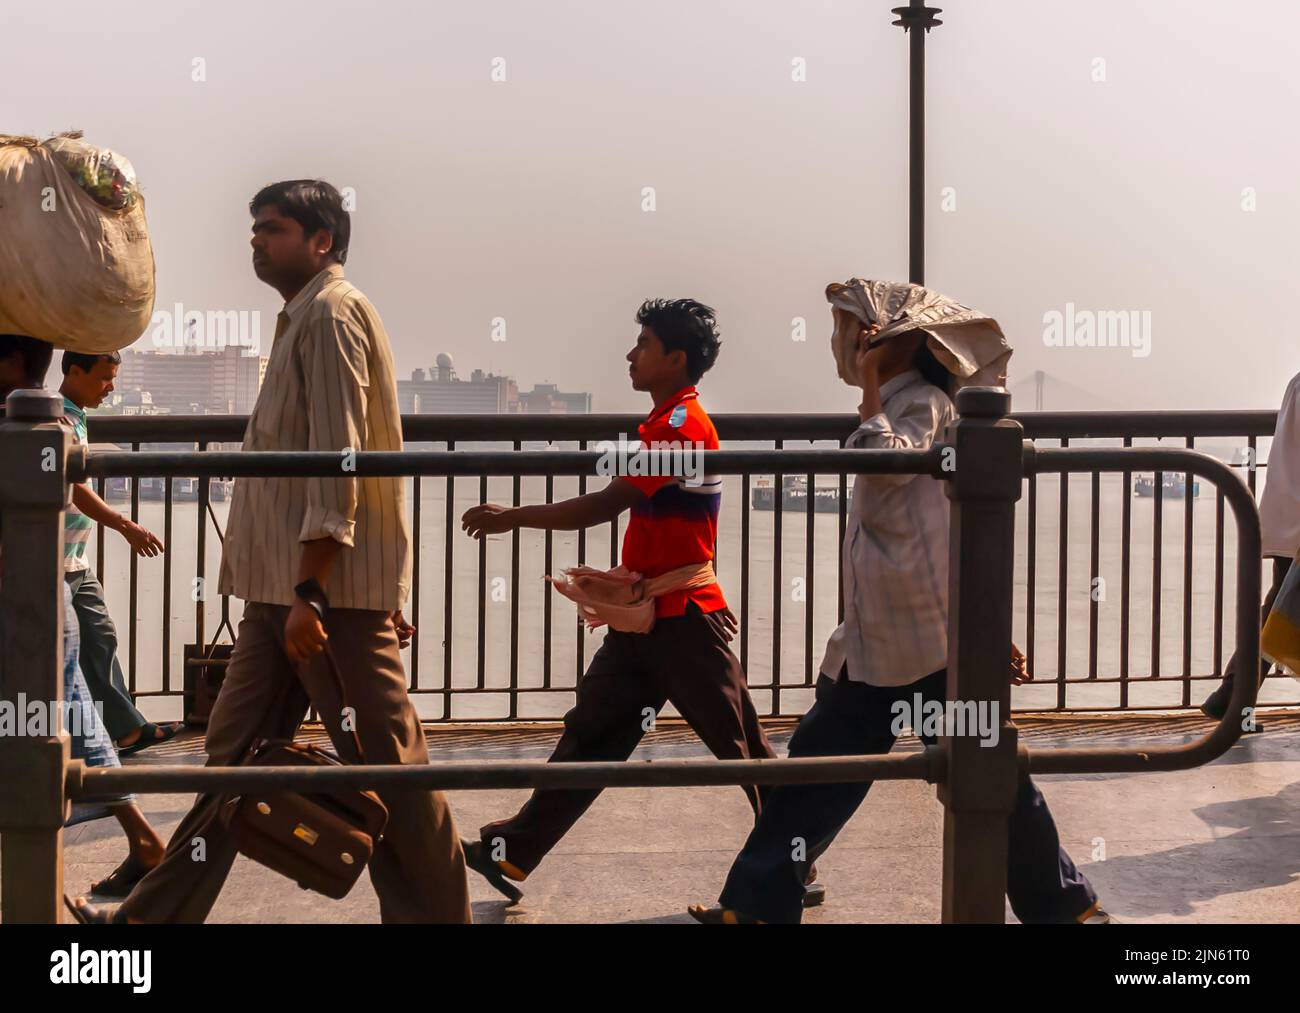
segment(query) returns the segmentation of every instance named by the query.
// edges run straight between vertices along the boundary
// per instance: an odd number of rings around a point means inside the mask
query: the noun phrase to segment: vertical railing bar
[[[1037,500],[1038,478],[1036,473],[1028,476],[1027,517],[1026,603],[1026,642],[1025,651],[1028,671],[1032,674],[1035,670],[1036,594],[1037,539],[1038,534],[1037,521]]]
[[[1058,567],[1058,605],[1057,682],[1057,709],[1064,709],[1066,702],[1067,657],[1068,579],[1068,561],[1069,473],[1062,473],[1060,477],[1059,496]],[[1069,438],[1062,438],[1059,443],[1063,449],[1069,446]]]
[[[848,479],[847,473],[841,472],[839,476],[838,517],[838,532],[837,551],[835,555],[837,574],[836,580],[837,588],[837,625],[843,622],[844,614],[843,575],[843,546],[847,527]],[[839,439],[839,448],[844,449],[848,437]]]
[[[128,685],[129,691],[133,696],[138,690],[137,651],[138,583],[138,557],[135,552],[128,549],[129,571],[128,663],[129,669]],[[130,510],[131,522],[139,524],[139,482],[133,482]],[[138,452],[140,448],[138,443],[132,443],[132,452]]]
[[[1192,609],[1194,506],[1196,485],[1192,473],[1184,473],[1184,545],[1182,630],[1183,638],[1182,665],[1182,706],[1190,706],[1191,694],[1191,661]],[[1195,437],[1186,437],[1187,449],[1195,449]]]
[[[1099,582],[1100,573],[1099,558],[1100,472],[1094,471],[1091,476],[1090,555],[1089,636],[1088,678],[1095,680],[1098,675],[1098,659]]]
[[[585,670],[585,625],[580,616],[577,619],[576,632],[575,686],[580,682]],[[578,553],[577,566],[585,565],[586,539],[586,529],[579,529],[577,539],[577,547]],[[578,492],[580,496],[586,494],[587,484],[587,475],[579,475]],[[585,451],[588,447],[588,440],[579,440],[579,450]]]
[[[170,679],[170,655],[171,645],[170,610],[172,563],[173,478],[169,476],[165,478],[164,494],[164,529],[163,538],[164,550],[162,554],[163,578],[161,619],[162,623],[162,690],[165,695],[171,692]]]
[[[105,549],[104,526],[101,522],[97,522],[96,533],[96,572],[102,586],[104,579]],[[102,477],[94,480],[93,487],[102,500],[108,501],[104,493],[105,481]]]
[[[1120,633],[1119,655],[1120,699],[1120,709],[1127,708],[1129,700],[1131,567],[1131,471],[1122,472],[1122,497],[1121,598]],[[1123,443],[1124,448],[1132,448],[1132,437],[1125,437]]]
[[[199,498],[196,521],[196,571],[197,593],[195,597],[195,642],[200,653],[206,650],[206,603],[207,599],[206,562],[207,501],[209,493],[209,480],[205,477],[199,477]],[[200,453],[206,452],[209,445],[208,441],[200,439],[197,444]],[[134,476],[131,481],[133,491],[138,484],[138,481]]]
[[[1213,607],[1213,673],[1217,678],[1223,674],[1223,592],[1225,513],[1225,497],[1221,488],[1216,485],[1215,559]]]
[[[510,664],[510,689],[508,699],[508,716],[511,721],[516,720],[518,715],[518,689],[519,683],[518,660],[519,636],[519,585],[520,563],[520,531],[517,526],[512,533],[511,581],[510,585],[511,603]],[[512,506],[518,508],[521,501],[521,477],[517,474],[513,476],[512,489]],[[522,441],[515,441],[513,446],[516,453],[522,450]]]
[[[816,475],[810,474],[806,477],[808,493],[806,507],[805,572],[804,604],[805,618],[805,637],[804,682],[805,686],[813,686],[813,628],[815,567],[814,569],[815,511]]]
[[[477,668],[476,687],[481,690],[486,688],[486,669],[485,665],[486,641],[487,577],[486,571],[487,537],[479,539],[478,554],[478,597],[477,652]],[[488,484],[486,475],[481,475],[479,485],[479,504],[487,503]]]
[[[1160,645],[1162,598],[1161,592],[1163,541],[1163,472],[1156,471],[1154,475],[1153,534],[1153,570],[1151,650],[1151,678],[1160,678]]]
[[[551,685],[552,617],[552,587],[547,582],[544,586],[543,609],[543,687],[549,689]],[[553,532],[550,528],[544,530],[544,574],[548,575],[552,574],[553,556]],[[554,475],[547,475],[545,481],[545,502],[550,505],[553,501]]]
[[[776,474],[774,478],[773,600],[772,639],[772,703],[771,716],[780,715],[780,666],[782,602],[782,563],[783,547],[782,540],[784,501],[784,475]],[[775,440],[775,450],[784,450],[784,440]]]
[[[742,474],[742,497],[740,563],[741,568],[740,581],[740,661],[748,680],[748,655],[750,622],[749,607],[750,575],[750,532],[751,510],[750,474]]]
[[[442,691],[443,700],[442,719],[448,722],[452,717],[452,687],[454,596],[454,568],[455,484],[453,475],[446,476],[445,500],[444,600],[443,664]],[[448,453],[455,450],[455,441],[448,440],[447,445]]]
[[[417,634],[411,645],[410,652],[410,668],[411,692],[419,691],[419,666],[420,644],[418,633],[421,623],[420,605],[421,565],[421,499],[422,493],[420,476],[413,476],[411,496],[412,502],[411,527],[412,550],[413,556],[410,595],[410,614],[407,621],[417,629]]]

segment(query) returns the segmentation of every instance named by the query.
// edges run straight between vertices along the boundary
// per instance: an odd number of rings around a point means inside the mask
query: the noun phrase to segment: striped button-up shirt
[[[904,686],[947,666],[949,504],[942,482],[928,476],[874,474],[857,476],[842,550],[844,621],[830,636],[820,671],[834,678],[846,664],[849,679],[878,686]],[[845,443],[848,448],[927,449],[956,415],[949,397],[913,370],[888,380],[880,389],[883,412],[866,419]]]
[[[403,479],[349,475],[352,451],[401,451],[402,440],[392,356],[386,331],[372,304],[344,278],[340,264],[318,273],[285,307],[279,318],[263,384],[247,427],[242,448],[247,451],[332,451],[339,455],[339,478],[239,478],[235,484],[223,550],[218,592],[251,601],[285,605],[293,602],[303,542],[333,537],[340,545],[326,588],[332,607],[390,611],[404,605],[411,582],[411,541],[406,517]]]

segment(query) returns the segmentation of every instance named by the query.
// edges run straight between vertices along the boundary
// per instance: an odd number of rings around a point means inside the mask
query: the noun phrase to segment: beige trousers
[[[283,651],[283,630],[289,607],[251,602],[246,607],[227,672],[210,719],[206,740],[209,766],[237,766],[255,738],[291,738],[310,703],[317,712],[340,758],[357,762],[351,735],[341,730],[343,705],[337,683],[321,654],[294,670]],[[463,853],[451,813],[442,792],[385,790],[378,792],[389,812],[389,822],[368,867],[384,923],[470,923],[471,917]],[[427,764],[426,738],[408,696],[397,636],[385,612],[335,608],[325,624],[368,764]],[[121,908],[127,917],[145,922],[201,923],[212,909],[237,853],[218,815],[225,795],[200,795],[173,835],[162,863],[138,884]]]

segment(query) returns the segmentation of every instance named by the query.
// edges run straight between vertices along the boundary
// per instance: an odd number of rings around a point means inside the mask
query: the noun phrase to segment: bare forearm
[[[594,493],[553,504],[533,505],[516,508],[513,512],[518,527],[552,530],[581,530],[613,519],[620,511],[598,494]]]
[[[328,579],[334,560],[342,546],[339,542],[332,538],[322,538],[303,542],[297,578],[298,583],[314,578],[323,589],[328,589]]]
[[[80,512],[91,519],[113,530],[119,530],[123,525],[125,518],[111,507],[88,486],[89,485],[73,485],[72,496],[73,503]]]

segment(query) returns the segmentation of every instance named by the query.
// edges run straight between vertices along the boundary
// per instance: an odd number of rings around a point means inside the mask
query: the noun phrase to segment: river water
[[[812,610],[811,671],[814,679],[825,641],[837,622],[838,514],[816,514],[813,519],[813,594],[806,587],[806,514],[801,510],[783,513],[780,669],[782,683],[781,710],[801,713],[811,701],[806,679],[805,625]],[[485,687],[509,686],[512,594],[518,594],[518,684],[543,686],[544,532],[520,532],[519,584],[510,588],[511,536],[493,536],[486,548],[485,641]],[[1057,662],[1059,475],[1038,478],[1034,661],[1037,684],[1016,688],[1012,703],[1018,708],[1049,708],[1057,705]],[[446,479],[424,479],[421,491],[421,595],[416,643],[419,689],[443,688]],[[1069,480],[1066,672],[1070,679],[1088,676],[1091,477],[1082,474]],[[1099,515],[1098,676],[1119,675],[1123,487],[1119,476],[1102,476]],[[754,684],[769,682],[773,668],[773,512],[751,510],[747,669]],[[1204,482],[1194,501],[1190,637],[1192,674],[1212,672],[1216,495]],[[1130,676],[1151,674],[1154,499],[1131,498]],[[476,686],[479,594],[478,548],[456,525],[453,552],[451,687]],[[1182,672],[1184,501],[1164,498],[1160,622],[1160,672],[1167,677]],[[182,644],[195,638],[196,503],[173,504],[171,599],[165,612],[172,626],[171,685],[180,688]],[[578,623],[572,605],[552,592],[551,686],[557,691],[523,695],[518,710],[522,718],[558,718],[571,702],[578,657]],[[154,692],[162,687],[162,560],[142,558],[138,563],[138,611],[136,625],[136,689]],[[724,485],[717,570],[730,603],[740,613],[742,479],[728,476]],[[110,532],[105,549],[104,581],[127,663],[128,556],[124,541]],[[1027,501],[1021,497],[1017,521],[1015,639],[1026,645]],[[1231,652],[1235,569],[1235,530],[1229,509],[1224,520],[1224,657]],[[456,697],[451,716],[464,721],[507,714],[505,694],[491,693]],[[1108,707],[1119,705],[1118,685],[1067,685],[1067,707]],[[1131,685],[1132,706],[1178,706],[1183,699],[1177,683]],[[555,532],[551,573],[577,562],[577,533]],[[611,557],[608,524],[586,535],[586,562],[603,567]],[[480,500],[478,478],[455,481],[453,519]],[[1295,701],[1300,689],[1292,680],[1270,680],[1263,699]],[[142,501],[138,519],[162,535],[164,504]],[[156,718],[179,716],[179,700],[149,699],[143,709]],[[211,524],[207,536],[207,574],[215,584],[220,547]],[[524,478],[522,502],[544,501],[544,478]],[[422,716],[443,718],[441,694],[417,697]],[[488,482],[488,500],[510,503],[511,478]],[[221,601],[213,594],[205,604],[209,640],[218,626]],[[555,498],[577,494],[577,478],[556,478]],[[601,641],[599,632],[582,637],[584,664]],[[754,691],[761,712],[771,706],[770,690]],[[1192,700],[1197,703],[1213,683],[1193,683]],[[223,529],[228,504],[212,505]],[[239,617],[240,602],[230,602],[232,617]]]

